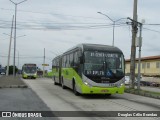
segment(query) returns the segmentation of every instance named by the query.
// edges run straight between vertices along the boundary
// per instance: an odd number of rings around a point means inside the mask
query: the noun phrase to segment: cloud
[[[54,51],[60,53],[79,43],[95,43],[99,44],[112,45],[113,36],[112,30],[112,26],[99,29],[93,29],[93,27],[88,27],[90,26],[105,25],[112,24],[112,22],[104,16],[97,13],[98,11],[102,12],[110,17],[114,20],[125,17],[133,17],[133,0],[95,0],[33,0],[29,0],[24,3],[18,6],[17,19],[17,27],[22,28],[17,30],[17,35],[27,35],[24,37],[17,39],[17,50],[19,50],[21,56],[25,55],[32,56],[43,56],[43,49],[46,48],[46,54],[49,56],[47,62],[55,56],[48,51]],[[143,1],[138,0],[138,17],[140,22],[142,18],[146,20],[146,23],[159,23],[160,19],[158,15],[160,10],[159,6],[160,0],[147,0]],[[115,28],[115,46],[119,47],[124,53],[126,58],[130,58],[131,48],[131,29],[127,26],[120,26]],[[142,33],[143,39],[142,56],[159,54],[159,44],[160,34],[155,32],[143,29]],[[11,21],[12,17],[14,13],[14,5],[8,0],[0,0],[0,8],[10,9],[12,10],[5,10],[0,9],[1,15],[0,20]],[[0,55],[8,55],[8,41],[0,41]],[[22,64],[28,61],[32,62],[36,62],[40,65],[43,61],[41,58],[33,59],[29,58],[23,59],[23,57],[20,61],[21,65]],[[7,29],[0,28],[0,34],[4,33],[10,33],[10,25]],[[144,26],[144,27],[155,30],[160,31],[159,26]],[[5,65],[7,60],[6,58],[2,58],[1,62]],[[6,36],[1,36],[1,40],[7,38]],[[0,25],[5,25],[5,24],[0,21]],[[125,21],[121,21],[121,22],[125,23]],[[13,40],[12,43],[13,46]]]

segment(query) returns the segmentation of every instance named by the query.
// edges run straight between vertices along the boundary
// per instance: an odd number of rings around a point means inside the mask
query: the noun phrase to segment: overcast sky
[[[51,61],[55,56],[60,54],[79,43],[92,43],[99,44],[112,45],[113,37],[112,30],[113,26],[113,22],[103,15],[96,13],[101,12],[109,16],[112,20],[116,20],[120,19],[122,20],[116,22],[115,33],[115,46],[119,47],[123,52],[126,59],[130,59],[131,49],[131,25],[127,25],[126,22],[130,22],[129,20],[120,18],[126,18],[128,17],[133,18],[133,0],[28,0],[18,5],[17,10],[17,34],[16,55],[17,57],[19,52],[19,68],[25,63],[36,63],[40,68],[43,61],[44,48],[45,48],[46,56],[46,63],[50,65],[50,66],[45,69],[51,69]],[[159,42],[160,38],[160,25],[147,25],[150,24],[160,24],[160,14],[159,16],[160,8],[160,0],[138,0],[138,22],[145,18],[145,22],[143,26],[142,37],[143,35],[142,57],[160,55],[160,46]],[[14,4],[8,0],[0,0],[0,62],[4,67],[7,63],[7,59],[9,43],[9,36],[4,34],[10,34],[11,30],[11,23],[15,8]],[[10,64],[13,65],[13,40],[12,42],[11,59]],[[24,0],[11,0],[18,3]],[[16,64],[18,67],[18,58],[16,59]],[[138,55],[138,47],[137,49],[137,57]]]

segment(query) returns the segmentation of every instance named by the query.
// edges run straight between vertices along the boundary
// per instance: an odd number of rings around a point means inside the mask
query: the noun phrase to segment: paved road
[[[10,111],[8,112],[15,111],[19,111],[17,112],[26,111],[50,111],[49,107],[47,107],[45,103],[29,88],[2,88],[4,89],[0,89],[0,111],[4,112],[5,111]],[[0,117],[0,120],[53,120],[53,118],[46,117],[46,118],[15,118],[4,118]],[[55,120],[58,118],[54,118],[54,120]]]
[[[146,97],[129,94],[126,93],[122,95],[114,95],[108,98],[107,98],[103,96],[91,95],[75,96],[71,90],[69,89],[63,90],[60,86],[56,86],[54,85],[52,79],[40,78],[39,79],[33,80],[24,80],[28,86],[33,89],[38,96],[43,100],[52,111],[160,111],[160,100]],[[120,117],[109,117],[105,118],[101,117],[100,118],[96,117],[92,118],[88,117],[83,118],[83,120],[135,120],[139,119],[144,120],[155,120],[158,118],[149,118],[145,117],[139,118],[132,117],[128,118]],[[82,120],[82,118],[66,118],[60,117],[61,120],[65,119],[70,120]]]

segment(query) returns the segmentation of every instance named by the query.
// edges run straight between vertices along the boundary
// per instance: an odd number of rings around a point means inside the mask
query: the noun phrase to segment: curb
[[[26,85],[3,85],[5,86],[0,86],[0,88],[28,88],[28,86]]]
[[[147,97],[158,99],[160,99],[160,96],[153,95],[148,93],[140,93],[142,92],[138,93],[138,91],[125,90],[125,93],[133,94],[142,96]]]

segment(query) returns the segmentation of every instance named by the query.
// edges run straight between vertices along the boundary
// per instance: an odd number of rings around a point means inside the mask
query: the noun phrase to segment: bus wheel
[[[64,84],[63,80],[62,79],[61,84],[62,88],[65,89],[66,87]]]
[[[75,81],[74,83],[73,81],[73,91],[76,96],[79,96],[80,95],[78,91],[77,93],[76,85]]]
[[[57,81],[56,83],[54,79],[54,85],[58,85]]]
[[[53,78],[54,82],[54,85],[58,85],[58,84],[55,79],[55,75]]]

